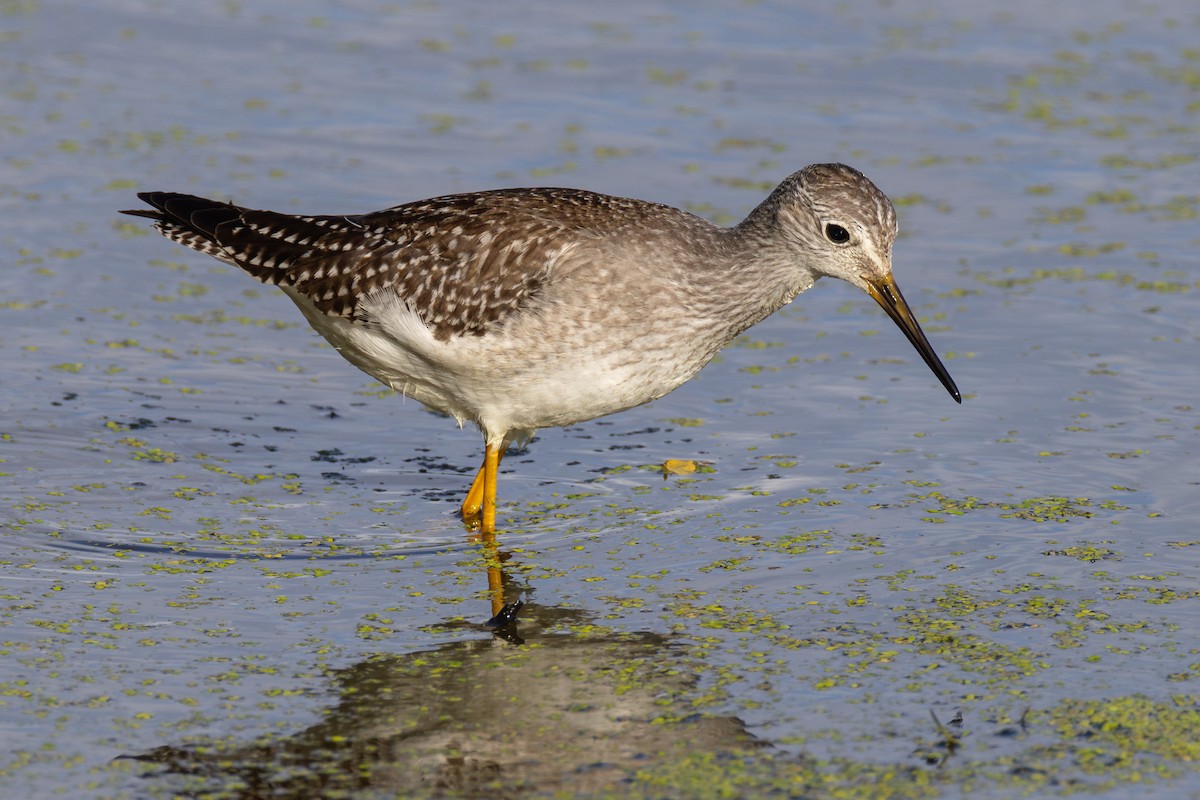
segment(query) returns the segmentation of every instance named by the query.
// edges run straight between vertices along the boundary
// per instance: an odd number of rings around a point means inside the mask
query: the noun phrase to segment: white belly
[[[467,334],[444,342],[436,340],[422,322],[393,292],[383,293],[363,304],[365,324],[323,314],[302,295],[287,291],[312,325],[349,361],[382,382],[433,409],[479,425],[490,442],[527,439],[539,428],[569,425],[624,410],[663,396],[695,374],[714,355],[702,345],[687,347],[685,329],[644,313],[635,320],[604,320],[608,327],[619,321],[623,336],[613,338],[611,329],[591,320],[564,320],[560,314],[526,315],[511,320],[512,324],[481,336]],[[553,329],[547,320],[556,319]]]

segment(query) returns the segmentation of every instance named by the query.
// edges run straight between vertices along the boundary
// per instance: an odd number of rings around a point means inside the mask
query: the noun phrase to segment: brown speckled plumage
[[[153,219],[167,238],[241,268],[265,283],[281,286],[302,310],[309,322],[354,364],[385,383],[435,409],[480,425],[491,454],[543,427],[569,425],[660,398],[690,378],[736,335],[769,315],[823,276],[839,277],[870,293],[899,326],[956,400],[958,391],[920,330],[891,275],[891,250],[898,227],[891,202],[862,173],[840,164],[816,164],[787,177],[742,223],[726,229],[669,206],[569,189],[524,188],[445,196],[357,216],[298,216],[249,209],[183,194],[151,192],[138,195],[154,208],[124,212]]]
[[[574,190],[549,188],[504,190],[440,197],[361,215],[298,216],[249,209],[187,195],[161,192],[141,193],[139,197],[157,209],[127,212],[156,219],[160,231],[171,240],[240,267],[264,283],[294,288],[325,313],[358,320],[360,300],[376,291],[392,290],[405,300],[440,341],[461,334],[481,335],[493,324],[536,301],[558,258],[574,242],[618,234],[645,221],[650,210],[674,216],[682,213],[668,207]]]

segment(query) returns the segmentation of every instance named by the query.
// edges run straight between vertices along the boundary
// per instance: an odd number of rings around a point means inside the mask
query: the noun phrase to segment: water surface
[[[1012,796],[1014,789],[1119,797],[1197,795],[1199,456],[1196,166],[1200,103],[1199,17],[1189,3],[987,4],[556,4],[322,3],[161,4],[32,0],[0,4],[0,58],[6,73],[0,148],[0,347],[5,363],[0,424],[0,742],[6,795],[89,797],[350,793],[691,796],[780,792],[786,796]],[[141,190],[182,190],[290,212],[354,213],[448,192],[516,185],[567,185],[670,203],[729,225],[792,170],[829,159],[863,169],[901,208],[895,274],[965,396],[957,407],[870,299],[848,286],[825,281],[729,347],[692,382],[654,404],[568,429],[545,431],[503,465],[500,545],[509,599],[527,602],[515,631],[488,630],[487,551],[468,539],[453,513],[482,453],[479,437],[373,384],[314,335],[285,296],[116,214]],[[700,461],[699,472],[663,477],[665,459]]]

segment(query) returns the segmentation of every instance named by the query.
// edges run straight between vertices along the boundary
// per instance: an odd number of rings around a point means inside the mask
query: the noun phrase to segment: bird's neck
[[[819,275],[798,262],[795,250],[756,215],[764,210],[760,205],[743,223],[722,231],[725,257],[712,267],[724,273],[722,280],[706,282],[706,302],[715,312],[713,316],[729,328],[728,337],[732,338],[789,303],[800,293],[811,287]]]

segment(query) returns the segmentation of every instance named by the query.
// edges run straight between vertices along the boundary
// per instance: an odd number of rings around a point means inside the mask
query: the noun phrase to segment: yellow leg
[[[483,534],[483,542],[487,564],[487,575],[492,618],[496,617],[505,608],[504,577],[501,558],[494,534]]]
[[[472,484],[461,506],[461,515],[464,521],[469,522],[478,517],[482,508],[484,469],[482,465],[477,472]]]
[[[464,500],[461,507],[461,515],[463,520],[473,528],[479,525],[481,512],[484,502],[484,482],[486,467],[486,456],[485,464],[480,467]],[[497,455],[497,470],[503,455],[502,449]]]
[[[485,448],[485,457],[483,467],[483,489],[481,525],[480,529],[483,534],[493,534],[495,530],[495,519],[496,511],[498,470],[502,451],[502,446],[487,444]]]

